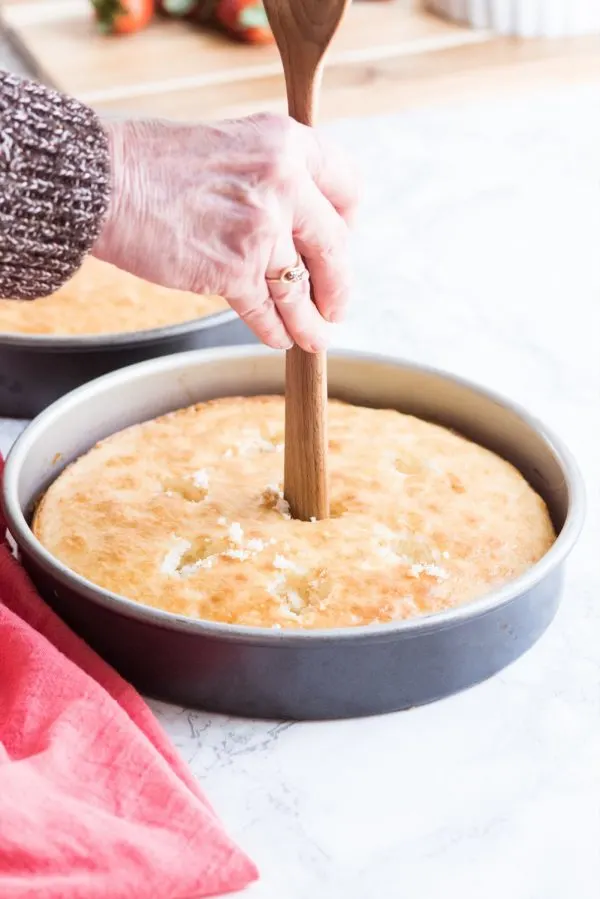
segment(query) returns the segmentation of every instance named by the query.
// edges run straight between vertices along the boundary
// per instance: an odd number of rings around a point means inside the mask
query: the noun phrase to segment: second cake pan
[[[53,402],[70,391],[102,375],[148,359],[196,349],[257,343],[253,333],[233,311],[226,310],[203,318],[160,328],[137,332],[93,335],[80,337],[0,333],[0,417],[31,419]]]

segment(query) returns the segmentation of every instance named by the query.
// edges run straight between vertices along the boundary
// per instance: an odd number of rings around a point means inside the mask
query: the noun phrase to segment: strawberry
[[[129,34],[143,29],[150,21],[154,14],[154,0],[91,0],[99,28],[105,33],[116,34]]]
[[[167,16],[181,18],[205,27],[216,27],[239,40],[249,43],[269,43],[273,40],[262,2],[255,0],[157,0],[157,8],[160,13]]]
[[[221,0],[216,5],[215,15],[220,24],[229,32],[240,40],[249,43],[273,43],[273,38],[262,2],[255,0]]]

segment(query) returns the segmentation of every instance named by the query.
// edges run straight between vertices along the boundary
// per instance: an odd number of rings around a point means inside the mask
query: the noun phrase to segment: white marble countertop
[[[370,121],[338,123],[329,130],[355,149],[368,184],[354,247],[358,279],[353,319],[339,331],[338,342],[408,356],[469,376],[522,402],[561,434],[578,457],[587,483],[590,507],[585,531],[569,562],[563,605],[551,629],[525,657],[485,684],[431,706],[375,719],[312,724],[241,721],[155,703],[151,705],[221,814],[229,830],[261,866],[262,881],[246,893],[252,899],[470,899],[595,899],[600,878],[600,618],[599,515],[600,461],[597,444],[600,427],[600,198],[599,194],[600,124],[597,90],[580,89],[483,110],[435,110]],[[5,420],[0,427],[1,447],[5,452],[21,425]]]

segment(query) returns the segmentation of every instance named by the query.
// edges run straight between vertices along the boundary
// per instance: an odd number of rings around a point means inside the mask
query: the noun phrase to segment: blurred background
[[[184,119],[235,116],[259,109],[283,109],[284,88],[277,53],[269,41],[268,28],[257,0],[3,0],[0,65],[22,72],[28,72],[96,107],[102,114],[138,113]],[[393,112],[447,101],[458,102],[595,79],[600,76],[600,2],[592,0],[355,0],[333,51],[326,76],[321,116],[325,119]]]

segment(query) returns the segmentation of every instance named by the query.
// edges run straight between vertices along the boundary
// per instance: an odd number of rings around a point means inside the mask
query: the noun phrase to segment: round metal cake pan
[[[436,615],[388,624],[303,632],[243,627],[188,619],[146,607],[99,588],[68,570],[39,544],[29,527],[35,503],[63,468],[99,440],[127,426],[192,403],[221,396],[281,393],[284,386],[284,356],[258,347],[206,350],[154,360],[108,375],[67,395],[41,414],[24,432],[11,451],[5,470],[3,500],[6,518],[24,563],[43,596],[73,628],[142,692],[162,699],[217,712],[265,718],[316,719],[362,716],[404,709],[448,696],[492,676],[531,647],[552,621],[560,600],[563,563],[578,537],[584,514],[583,489],[577,467],[567,450],[546,428],[512,403],[463,380],[423,367],[372,355],[332,353],[329,362],[329,395],[359,404],[399,409],[452,428],[514,463],[548,504],[559,537],[548,553],[524,575],[476,601]]]
[[[258,341],[242,320],[230,309],[206,317],[161,328],[135,332],[78,336],[37,335],[0,333],[0,417],[32,418],[57,399],[74,389],[100,376],[142,361],[179,352],[214,347],[254,344]]]

